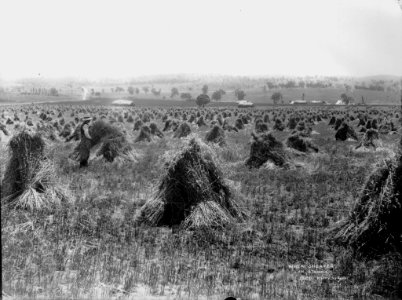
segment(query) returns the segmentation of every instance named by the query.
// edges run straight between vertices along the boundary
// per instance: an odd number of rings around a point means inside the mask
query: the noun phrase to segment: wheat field
[[[46,145],[45,154],[54,169],[52,184],[64,190],[65,200],[50,206],[27,208],[11,208],[2,198],[2,290],[4,299],[222,299],[231,296],[241,299],[321,299],[325,298],[348,299],[356,297],[388,297],[393,296],[401,276],[400,257],[395,253],[373,261],[356,260],[350,250],[333,244],[328,237],[336,224],[349,216],[368,176],[385,160],[396,156],[401,127],[397,107],[336,108],[316,107],[279,107],[244,109],[233,107],[196,108],[192,107],[122,107],[49,104],[1,106],[0,121],[8,133],[0,131],[0,169],[3,180],[12,153],[8,146],[12,137],[24,130],[42,135]],[[179,226],[154,227],[136,224],[135,217],[142,206],[155,196],[166,166],[193,138],[201,140],[203,150],[209,153],[240,206],[247,214],[245,220],[220,229],[208,228],[187,231]],[[111,124],[123,132],[131,148],[129,155],[119,157],[109,163],[92,149],[88,168],[79,168],[79,164],[68,157],[80,141],[67,142],[61,135],[63,123],[78,127],[83,116],[88,114]],[[268,130],[290,153],[289,166],[284,168],[268,162],[257,168],[248,168],[244,162],[249,158],[257,118],[267,124]],[[307,138],[318,148],[318,152],[307,153],[290,149],[285,141],[293,131],[286,126],[290,117],[296,115],[312,127]],[[390,120],[398,128],[393,134],[381,132],[375,148],[355,149],[363,137],[358,116],[378,120],[378,127]],[[204,138],[214,124],[220,126],[219,117],[233,125],[241,115],[249,121],[238,132],[225,130],[225,145],[207,143]],[[356,131],[359,140],[336,140],[333,126],[328,125],[332,116],[345,119]],[[140,132],[133,130],[136,120],[142,120],[144,125],[155,123],[164,136],[151,135],[151,141],[134,142]],[[190,124],[191,132],[187,137],[175,138],[173,129],[163,131],[167,119]],[[283,131],[275,129],[275,119],[281,119],[285,126]],[[198,127],[195,120],[206,115],[206,126]],[[28,195],[27,201],[35,201]],[[33,126],[26,125],[31,119]]]

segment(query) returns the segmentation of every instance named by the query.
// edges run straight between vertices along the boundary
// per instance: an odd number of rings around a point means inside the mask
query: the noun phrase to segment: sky
[[[248,76],[269,75],[305,76],[310,75],[326,75],[335,76],[402,75],[402,9],[396,0],[112,0],[0,0],[0,78],[13,79],[24,77],[54,78],[72,76],[89,79],[189,73],[196,74],[244,75]]]

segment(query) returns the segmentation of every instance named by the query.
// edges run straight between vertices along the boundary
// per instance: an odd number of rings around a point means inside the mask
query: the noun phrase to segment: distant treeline
[[[297,82],[292,80],[288,80],[290,81],[280,83],[276,83],[271,81],[269,81],[266,83],[269,89],[282,88],[325,88],[332,87],[332,83],[331,82],[317,81],[314,82],[310,81],[301,81]]]
[[[354,85],[355,89],[365,90],[380,91],[385,91],[385,87],[380,85],[373,85],[373,84],[368,86],[362,85]]]
[[[20,94],[23,95],[40,95],[53,96],[57,96],[59,95],[59,91],[55,88],[53,87],[49,89],[47,88],[32,88],[29,90],[27,90],[19,89]]]

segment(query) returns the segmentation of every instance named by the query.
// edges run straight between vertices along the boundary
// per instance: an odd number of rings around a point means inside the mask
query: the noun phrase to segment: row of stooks
[[[151,122],[149,126],[144,123],[150,121],[149,115],[144,115],[144,121],[138,119],[134,125],[134,130],[141,130],[134,142],[151,141],[154,135],[161,138],[165,135],[162,133],[173,129],[175,138],[179,138],[184,137],[191,133],[191,129],[189,123],[185,121],[182,122],[176,119],[169,119],[166,115],[161,119],[165,120],[165,125],[162,132],[155,123]],[[304,121],[304,117],[290,117],[287,125],[285,126],[280,119],[275,119],[273,130],[283,131],[286,127],[293,131],[287,142],[287,146],[291,147],[304,152],[311,150],[317,151],[317,148],[304,138],[311,137],[313,121],[309,120]],[[42,133],[46,137],[52,140],[57,140],[55,130],[59,132],[59,137],[65,138],[66,141],[75,140],[80,140],[80,127],[75,125],[74,121],[64,124],[64,118],[60,123],[65,125],[63,129],[60,129],[57,120],[53,126],[37,123],[37,131]],[[344,141],[348,139],[359,140],[358,135],[354,129],[348,122],[343,119],[332,117],[329,123],[336,131],[335,136],[336,140]],[[219,125],[224,130],[229,132],[244,129],[244,124],[248,124],[251,120],[250,116],[241,115],[236,120],[234,127],[229,124],[228,119],[222,118],[218,118],[209,123],[215,133],[221,130],[215,128]],[[365,147],[377,147],[376,140],[379,140],[379,133],[384,133],[386,132],[376,130],[377,126],[370,125],[361,129],[363,137],[360,143],[356,148]],[[256,133],[268,132],[269,128],[268,123],[264,121],[269,118],[267,114],[263,117],[256,116],[254,120]],[[202,114],[195,123],[199,126],[207,126]],[[5,125],[0,124],[0,129],[6,135],[10,135]],[[394,133],[396,132],[396,127],[391,123],[389,130]],[[224,143],[220,137],[219,144]],[[322,120],[320,116],[317,116],[317,120]],[[369,119],[366,124],[371,124]],[[211,116],[207,118],[213,119]],[[124,141],[120,139],[122,144]],[[363,121],[362,118],[359,122]]]
[[[213,160],[212,149],[200,140],[192,138],[186,147],[171,160],[161,177],[156,195],[142,206],[137,212],[135,218],[136,224],[144,226],[178,226],[187,230],[212,229],[222,230],[234,224],[243,222],[250,218],[248,211],[224,179],[222,173]],[[329,230],[331,241],[353,250],[356,256],[365,259],[375,259],[390,253],[402,253],[402,231],[399,218],[402,214],[402,138],[398,154],[378,168],[368,179],[348,218],[344,219]],[[60,187],[57,182],[52,162],[45,155],[46,144],[40,134],[32,135],[24,131],[10,139],[9,145],[11,154],[0,188],[2,207],[6,209],[20,209],[37,210],[43,207],[58,206],[69,200],[69,191]],[[278,166],[285,167],[289,165],[291,155],[270,132],[252,133],[253,139],[249,157],[245,163],[250,167],[259,167],[267,161],[271,161]],[[95,122],[91,129],[92,146],[100,145],[99,151],[109,161],[131,149],[123,133],[117,128],[103,122]],[[293,143],[302,149],[319,150],[300,134],[291,134],[286,143]],[[206,140],[225,145],[223,128],[216,125],[207,133]]]
[[[233,222],[240,222],[247,218],[247,212],[240,206],[210,155],[204,155],[202,149],[206,151],[203,142],[192,138],[185,149],[178,154],[169,165],[160,182],[158,195],[144,205],[137,216],[138,222],[153,225],[181,225],[186,228],[209,227],[223,227]],[[402,166],[400,149],[398,155],[376,171],[368,180],[349,218],[340,226],[335,238],[339,242],[350,245],[359,252],[372,253],[381,252],[385,249],[402,250],[401,235],[399,220],[401,213]],[[64,190],[58,188],[54,181],[54,170],[51,163],[45,156],[45,143],[40,134],[33,135],[23,131],[10,140],[9,145],[11,156],[0,188],[2,205],[37,208],[57,201],[62,202],[66,197]],[[284,167],[288,165],[290,156],[282,144],[270,133],[254,134],[249,157],[245,163],[250,167],[259,167],[267,161],[271,161],[276,165]],[[117,156],[132,149],[119,129],[99,120],[91,127],[92,147],[101,144],[99,152],[110,162]],[[224,145],[224,131],[220,126],[214,126],[205,139]],[[301,144],[296,147],[317,149],[297,135],[291,135],[288,139],[288,143]]]
[[[166,109],[158,108],[125,108],[124,111],[119,110],[112,110],[107,106],[86,106],[56,105],[46,106],[47,105],[35,106],[30,105],[26,106],[17,105],[19,106],[3,106],[3,111],[0,117],[3,119],[14,119],[14,121],[19,121],[23,119],[28,120],[33,115],[37,115],[42,121],[49,121],[66,116],[73,118],[78,118],[79,114],[85,114],[109,116],[110,120],[125,119],[133,121],[133,114],[148,123],[151,119],[158,119],[164,117],[170,117],[187,121],[203,115],[206,119],[212,120],[219,116],[225,118],[233,116],[245,115],[252,117],[263,117],[265,122],[269,122],[269,119],[280,119],[284,122],[288,117],[305,118],[311,120],[338,118],[352,121],[356,119],[365,122],[372,119],[377,119],[379,124],[392,118],[399,119],[399,113],[394,108],[388,109],[378,109],[370,108],[362,109],[354,108],[346,111],[326,108],[279,108],[257,109],[252,110],[233,108],[205,108],[201,110],[197,108],[170,108]]]
[[[147,109],[132,109],[124,112],[116,111],[110,111],[110,109],[105,107],[89,108],[82,108],[71,111],[70,117],[74,118],[69,124],[64,120],[63,115],[73,108],[69,106],[61,106],[56,111],[30,107],[20,108],[25,115],[25,121],[27,126],[33,126],[32,118],[28,114],[37,114],[41,123],[36,126],[45,127],[50,124],[60,132],[63,137],[70,135],[76,124],[80,123],[79,116],[79,112],[86,112],[92,115],[99,115],[100,120],[108,118],[109,123],[120,122],[134,122],[134,130],[140,130],[142,125],[153,120],[161,120],[166,123],[165,128],[169,125],[167,121],[174,123],[179,123],[183,121],[196,124],[199,126],[204,126],[208,124],[211,126],[218,125],[222,126],[225,130],[234,131],[240,130],[253,119],[256,124],[258,120],[268,124],[272,121],[275,123],[273,127],[274,130],[284,130],[286,127],[292,130],[299,126],[302,126],[316,122],[320,122],[325,119],[330,119],[329,124],[337,130],[344,123],[349,124],[354,121],[358,122],[357,127],[361,126],[360,131],[363,132],[369,129],[379,130],[383,135],[397,130],[391,118],[399,118],[398,113],[384,110],[373,110],[366,111],[358,110],[346,112],[315,109],[307,109],[296,111],[292,109],[274,109],[248,111],[223,109],[208,109],[201,111],[193,109]],[[13,122],[9,116],[8,119],[3,111],[2,118],[7,119],[6,124],[12,124]],[[19,121],[23,119],[14,110],[14,119]],[[236,119],[233,125],[229,124],[228,118],[235,117]],[[55,120],[56,115],[59,120]]]

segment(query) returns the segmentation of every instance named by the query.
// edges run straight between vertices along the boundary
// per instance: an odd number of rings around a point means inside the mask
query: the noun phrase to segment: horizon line
[[[242,74],[214,73],[185,73],[147,74],[127,76],[103,76],[97,77],[73,75],[49,76],[51,77],[42,76],[39,72],[38,76],[22,76],[11,78],[5,78],[0,75],[0,81],[4,81],[37,80],[39,79],[52,81],[53,80],[72,80],[70,79],[79,80],[95,81],[114,80],[131,80],[147,78],[151,79],[154,78],[188,77],[221,77],[244,78],[253,78],[257,79],[270,78],[278,78],[283,77],[287,78],[320,77],[328,78],[332,77],[339,78],[359,78],[382,77],[394,77],[402,79],[402,75],[390,74],[381,74],[359,75],[342,75],[336,74],[332,75],[326,74],[307,74],[303,75],[281,74],[258,74],[254,75]]]

